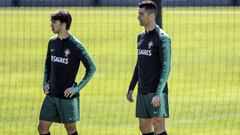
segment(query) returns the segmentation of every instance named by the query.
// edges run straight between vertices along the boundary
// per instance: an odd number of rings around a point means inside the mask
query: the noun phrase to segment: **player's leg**
[[[164,118],[156,117],[155,117],[151,120],[153,120],[154,131],[156,135],[167,135],[165,127],[165,119]]]
[[[38,131],[40,135],[50,135],[49,129],[50,129],[52,122],[51,122],[40,120],[39,123],[38,127]]]
[[[146,105],[147,100],[146,99],[146,95],[140,94],[137,95],[136,108],[136,117],[139,118],[139,128],[142,134],[145,135],[154,135],[154,133],[152,121],[151,117],[147,109],[148,109]]]
[[[69,135],[78,135],[76,125],[76,123],[71,123],[67,124],[64,124],[66,130],[68,134]]]
[[[164,94],[160,96],[160,105],[159,107],[155,107],[151,104],[148,106],[149,108],[150,113],[152,118],[154,127],[154,131],[156,135],[167,135],[165,127],[165,117],[166,119],[169,115],[168,104],[168,100],[167,95],[164,95]],[[154,94],[148,94],[148,100],[151,101],[152,101],[152,98],[156,95]]]
[[[50,134],[49,130],[52,123],[57,116],[57,109],[55,104],[54,101],[53,97],[47,96],[46,96],[43,102],[40,113],[39,119],[39,123],[38,128],[39,134],[45,135],[44,134],[48,135]]]
[[[139,128],[142,134],[143,135],[154,135],[154,129],[152,119],[147,119],[139,118]]]
[[[77,97],[73,99],[60,99],[60,101],[58,105],[58,109],[61,119],[65,126],[66,130],[69,135],[77,135],[78,133],[77,134],[76,122],[80,120],[80,109],[79,105],[80,105],[79,101],[79,97]]]

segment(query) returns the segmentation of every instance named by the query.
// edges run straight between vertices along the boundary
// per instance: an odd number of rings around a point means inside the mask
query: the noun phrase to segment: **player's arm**
[[[138,60],[137,58],[137,63],[136,63],[132,78],[132,79],[129,86],[128,92],[129,94],[129,90],[131,92],[133,92],[136,85],[138,81]],[[139,43],[141,36],[141,34],[139,34],[137,38],[137,43]]]
[[[49,46],[50,42],[49,41],[48,46],[45,62],[44,69],[43,84],[43,88],[45,93],[48,94],[49,92],[49,83],[50,79],[51,65],[51,59],[50,44]]]
[[[162,59],[160,62],[161,67],[162,65],[161,69],[162,69],[160,72],[160,78],[159,83],[157,88],[156,93],[158,96],[162,95],[163,91],[168,79],[171,67],[171,41],[169,37],[165,35],[161,36],[161,40],[160,38],[162,44],[159,48],[159,50],[163,56],[159,56],[163,58]]]
[[[169,37],[165,35],[162,35],[160,38],[161,46],[159,47],[159,51],[161,55],[160,57],[162,58],[160,62],[161,68],[162,70],[160,72],[160,78],[156,92],[156,97],[155,95],[152,100],[152,104],[155,108],[156,107],[160,106],[161,103],[164,98],[162,97],[164,96],[163,91],[168,79],[170,71],[171,65],[171,42]]]
[[[87,84],[94,74],[96,70],[96,67],[92,59],[85,48],[81,45],[80,44],[79,48],[81,52],[80,57],[81,60],[83,64],[86,69],[86,72],[83,78],[78,85],[73,86],[72,89],[74,94],[78,93],[83,87]]]
[[[132,77],[131,82],[130,82],[128,91],[134,91],[134,89],[138,81],[138,61],[135,66],[134,72]]]
[[[134,101],[132,95],[135,87],[138,81],[138,61],[137,59],[137,63],[136,63],[132,78],[131,82],[130,82],[128,90],[126,95],[127,99],[129,102],[133,102]],[[139,43],[140,37],[140,33],[137,38],[137,43]]]
[[[126,95],[127,99],[129,102],[133,102],[134,101],[132,95],[135,87],[138,81],[138,62],[137,62],[135,67],[131,82],[130,82],[128,91]]]

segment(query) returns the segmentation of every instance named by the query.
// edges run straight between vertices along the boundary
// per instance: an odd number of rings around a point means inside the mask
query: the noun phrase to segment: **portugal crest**
[[[64,51],[65,57],[68,57],[70,53],[70,51],[71,50],[67,49]]]
[[[148,44],[148,47],[150,50],[153,45],[153,42],[151,40]]]

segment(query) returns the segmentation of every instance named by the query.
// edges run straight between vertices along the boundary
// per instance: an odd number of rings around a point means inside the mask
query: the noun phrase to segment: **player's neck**
[[[155,21],[151,23],[149,23],[149,24],[145,26],[145,31],[148,32],[154,30],[156,27],[156,22]]]
[[[62,39],[60,40],[68,38],[70,34],[68,31],[69,30],[63,30],[65,31],[60,31],[58,34],[58,38]]]

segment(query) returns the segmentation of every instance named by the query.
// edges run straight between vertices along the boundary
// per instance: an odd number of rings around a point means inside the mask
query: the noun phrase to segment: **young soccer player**
[[[81,42],[75,37],[68,32],[70,28],[72,19],[70,13],[65,10],[61,10],[51,14],[51,26],[53,33],[56,33],[57,35],[51,38],[48,44],[47,56],[46,56],[44,72],[43,89],[46,95],[41,108],[39,120],[38,130],[40,135],[51,135],[49,130],[52,123],[55,122],[63,123],[67,131],[68,135],[77,135],[76,122],[80,120],[79,99],[79,93],[92,77],[96,70],[95,64],[91,58]],[[79,67],[81,61],[86,69],[85,75],[78,85],[75,80]]]
[[[138,81],[138,91],[136,105],[136,117],[139,118],[139,124],[140,130],[143,135],[167,135],[165,127],[165,118],[169,117],[168,100],[168,89],[167,82],[169,75],[170,71],[171,51],[171,44],[169,36],[156,24],[155,20],[157,12],[157,8],[155,3],[151,1],[144,1],[139,4],[138,18],[140,25],[144,27],[145,31],[139,34],[137,39],[138,57],[137,62],[132,79],[130,83],[128,91],[126,95],[129,102],[133,102],[133,98],[132,94],[136,84]]]

